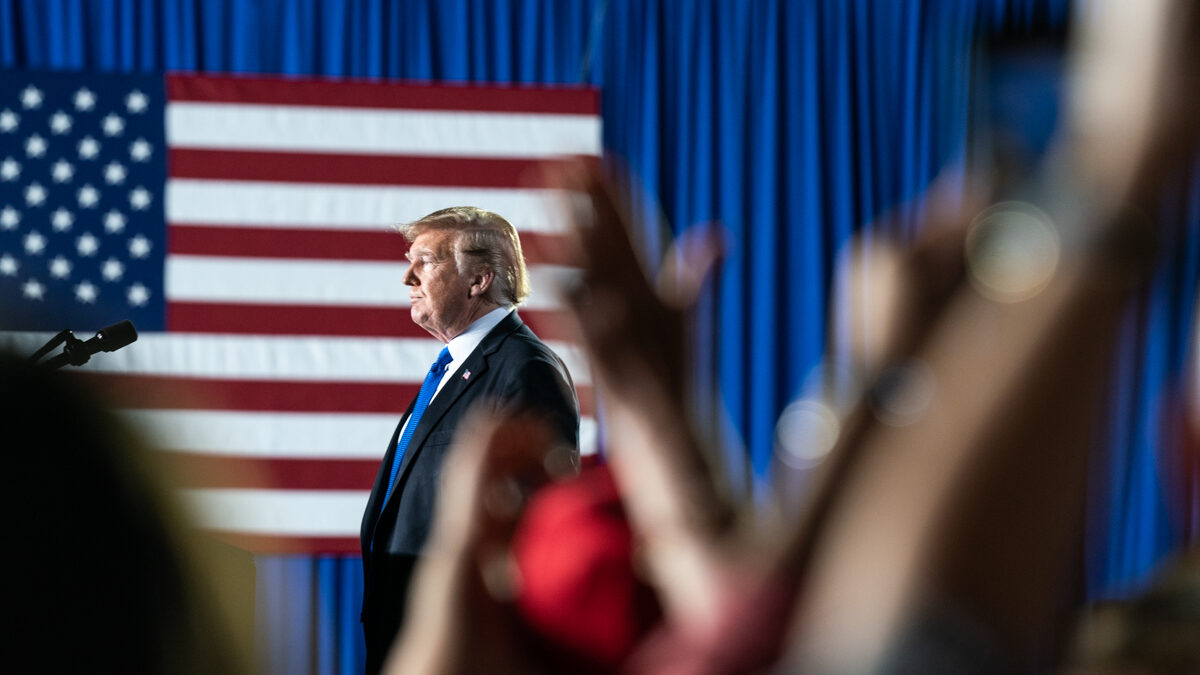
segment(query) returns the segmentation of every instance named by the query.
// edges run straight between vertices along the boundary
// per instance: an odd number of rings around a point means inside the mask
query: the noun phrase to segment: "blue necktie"
[[[397,445],[383,504],[387,501],[395,482],[402,461],[419,421],[435,392],[448,363],[452,360],[448,347],[444,347],[439,354],[424,380],[409,420]]]

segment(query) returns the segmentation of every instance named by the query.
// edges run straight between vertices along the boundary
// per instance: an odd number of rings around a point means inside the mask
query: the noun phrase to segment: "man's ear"
[[[469,293],[470,297],[477,297],[485,295],[489,290],[494,280],[494,274],[492,270],[488,269],[483,269],[476,273],[472,278],[471,285]]]

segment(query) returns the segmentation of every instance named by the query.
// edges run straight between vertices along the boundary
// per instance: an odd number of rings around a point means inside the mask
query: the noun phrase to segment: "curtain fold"
[[[910,238],[922,217],[919,194],[939,176],[958,186],[968,161],[973,54],[990,34],[1066,24],[1071,2],[1060,0],[356,0],[0,0],[0,68],[136,72],[191,71],[523,84],[586,84],[600,87],[606,153],[628,166],[651,260],[663,255],[668,237],[696,223],[717,222],[729,233],[729,253],[698,309],[697,400],[721,399],[707,433],[720,437],[731,474],[748,492],[763,488],[775,464],[777,417],[815,379],[834,383],[834,399],[850,395],[846,308],[834,295],[846,281],[838,260],[847,242],[860,232]],[[1163,422],[1166,409],[1178,403],[1159,394],[1180,384],[1191,352],[1200,250],[1200,179],[1193,179],[1162,217],[1182,223],[1186,237],[1127,320],[1115,371],[1119,386],[1100,428],[1106,430],[1091,477],[1087,572],[1089,598],[1125,592],[1151,572],[1162,556],[1196,539],[1200,522],[1195,469],[1179,450],[1186,433]],[[270,672],[358,672],[363,664],[358,608],[362,572],[357,558],[262,556],[258,557],[259,648]]]
[[[1200,467],[1196,466],[1200,439],[1184,418],[1186,408],[1200,406],[1200,386],[1194,370],[1200,340],[1197,336],[1197,291],[1200,284],[1200,164],[1180,184],[1164,206],[1159,220],[1164,231],[1174,232],[1174,241],[1163,251],[1163,259],[1146,291],[1132,305],[1125,316],[1114,374],[1114,394],[1099,428],[1107,431],[1099,436],[1090,481],[1089,527],[1086,583],[1089,598],[1120,597],[1136,590],[1159,567],[1166,556],[1195,543],[1200,535]]]

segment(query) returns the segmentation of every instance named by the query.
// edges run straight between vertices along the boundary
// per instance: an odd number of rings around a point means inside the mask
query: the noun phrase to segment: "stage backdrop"
[[[638,207],[648,225],[642,237],[652,252],[661,252],[665,236],[700,221],[719,220],[730,232],[732,249],[700,317],[704,327],[696,367],[724,403],[720,432],[730,450],[726,462],[750,492],[773,472],[776,418],[820,365],[844,361],[845,308],[830,302],[838,280],[837,257],[851,235],[873,229],[880,213],[890,212],[889,234],[908,235],[921,217],[921,202],[912,200],[938,175],[954,177],[967,165],[975,55],[995,35],[1060,30],[1069,19],[1066,0],[577,0],[430,0],[406,2],[326,0],[0,0],[0,63],[6,84],[31,71],[142,74],[161,82],[163,74],[253,74],[511,85],[580,85],[598,88],[603,152],[626,163],[645,199]],[[1123,385],[1102,425],[1108,432],[1094,473],[1088,563],[1089,597],[1123,592],[1144,578],[1165,553],[1195,539],[1198,519],[1194,472],[1178,472],[1177,434],[1163,434],[1164,411],[1184,399],[1176,391],[1188,356],[1200,252],[1200,185],[1187,183],[1163,216],[1184,221],[1188,234],[1141,303],[1131,308],[1118,369]],[[338,555],[263,555],[258,558],[259,648],[271,672],[358,672],[363,661],[358,615],[361,582],[358,558]],[[364,432],[362,459],[383,449]],[[21,144],[11,158],[24,169],[29,148]],[[14,211],[28,206],[25,192],[12,196]],[[54,222],[47,218],[40,234],[53,235]],[[25,238],[8,244],[27,255]],[[381,223],[400,217],[381,212]]]
[[[539,162],[570,154],[598,156],[601,142],[596,93],[593,89],[524,89],[333,82],[261,77],[166,76],[23,71],[0,82],[0,106],[10,120],[0,142],[6,177],[0,184],[0,259],[6,335],[18,352],[31,353],[64,326],[96,328],[128,317],[141,332],[136,346],[94,359],[80,369],[162,450],[203,528],[255,553],[358,553],[361,514],[379,465],[380,438],[391,438],[398,403],[413,399],[441,344],[411,321],[402,280],[407,242],[387,225],[413,221],[448,204],[474,204],[506,215],[521,234],[534,292],[520,314],[566,361],[580,392],[582,451],[594,451],[592,400],[586,364],[561,335],[555,277],[567,269],[552,255],[562,227],[552,192],[537,184]]]

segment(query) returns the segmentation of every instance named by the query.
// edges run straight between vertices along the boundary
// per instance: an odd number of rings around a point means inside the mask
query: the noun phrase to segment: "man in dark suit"
[[[523,324],[514,308],[528,295],[529,286],[516,229],[500,215],[472,207],[455,207],[438,211],[399,229],[411,243],[407,257],[411,264],[403,280],[410,290],[412,320],[446,345],[390,440],[364,514],[361,531],[364,578],[363,622],[367,648],[367,673],[378,672],[404,619],[410,577],[429,532],[443,460],[459,421],[476,405],[515,412],[528,411],[540,415],[577,457],[579,409],[571,379],[562,361]]]

